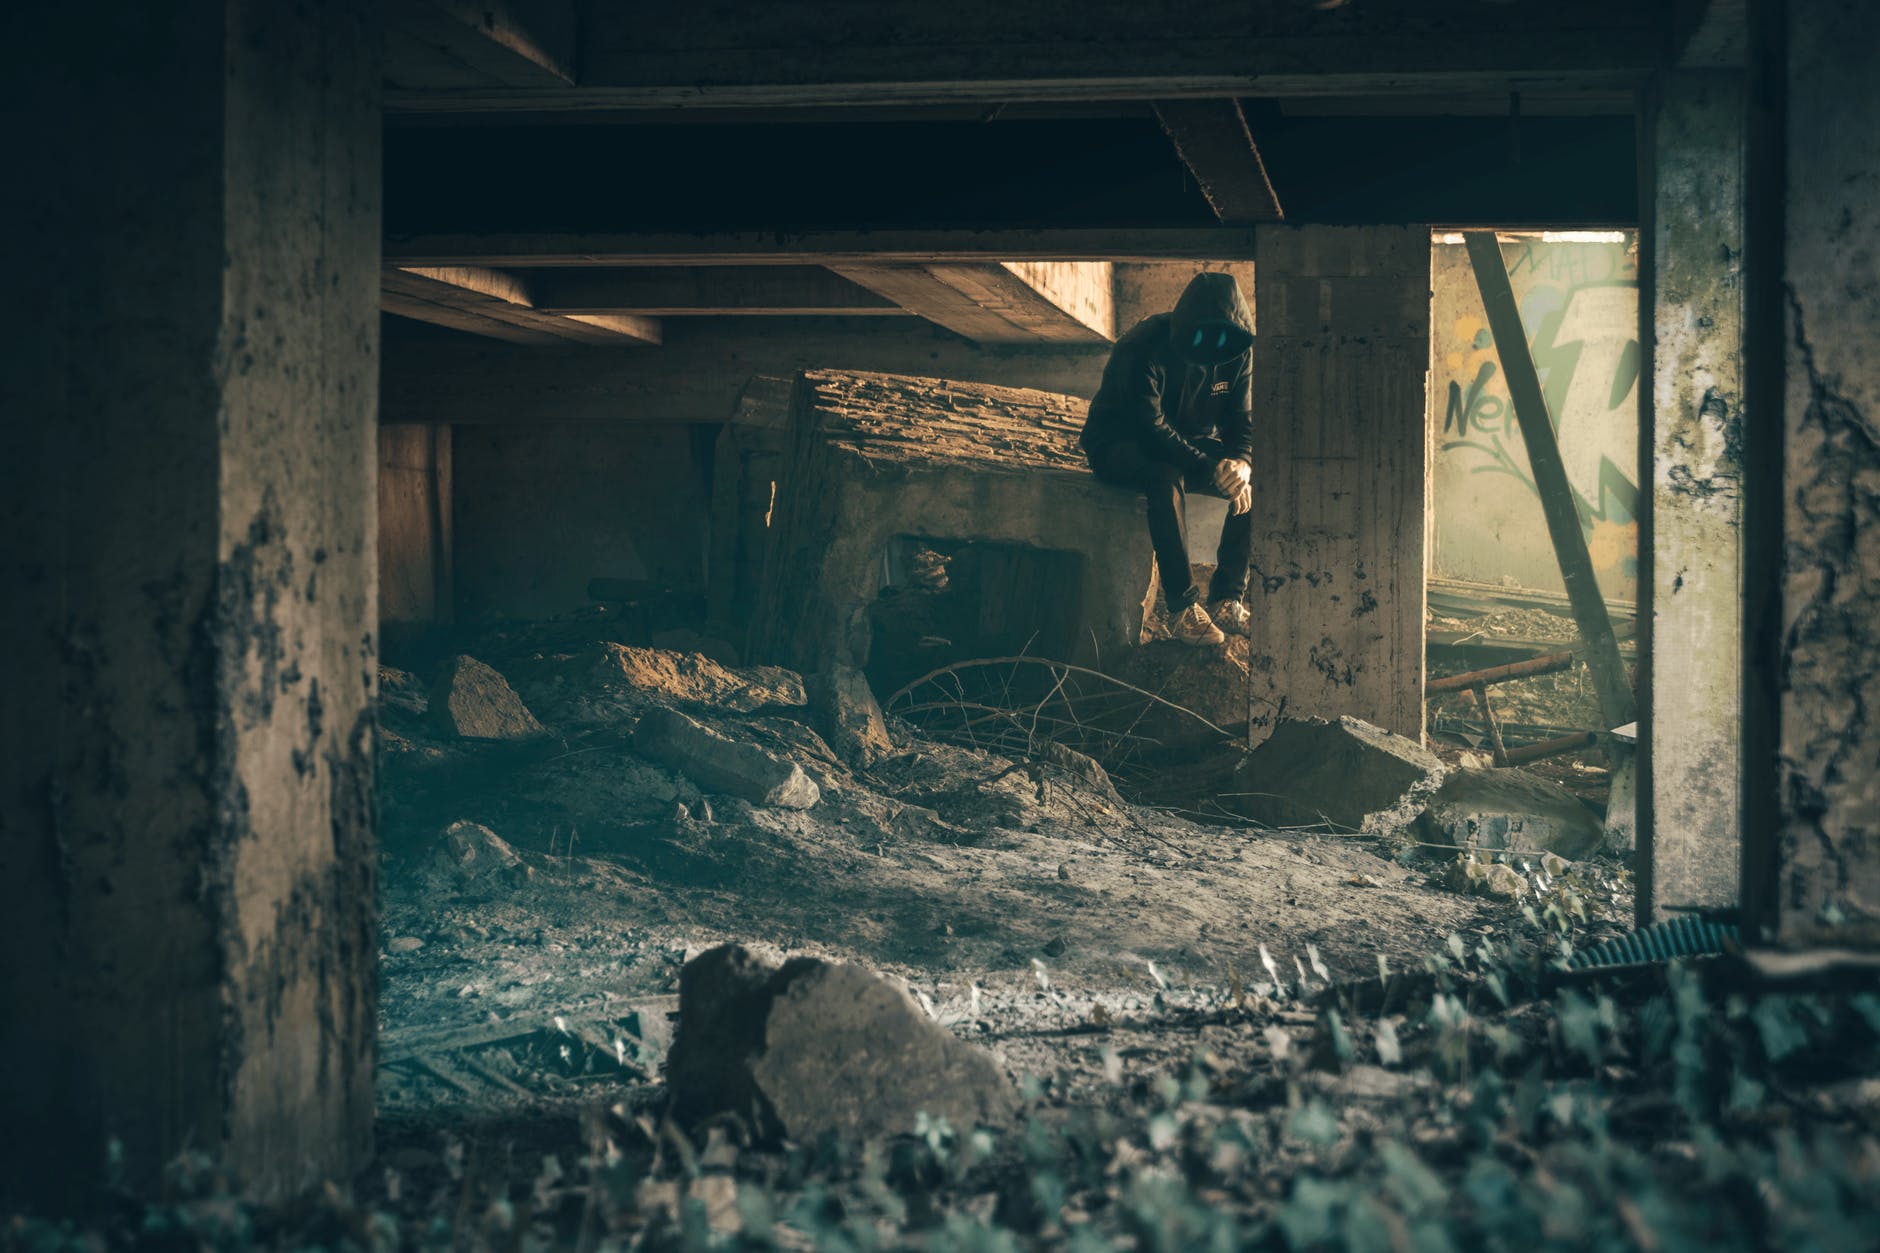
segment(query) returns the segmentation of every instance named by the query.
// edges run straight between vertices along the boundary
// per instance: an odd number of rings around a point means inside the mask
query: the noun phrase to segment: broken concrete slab
[[[1602,848],[1606,836],[1600,817],[1564,787],[1518,769],[1462,770],[1450,772],[1418,821],[1420,838],[1428,843],[1478,848],[1483,850],[1546,851],[1577,861]]]
[[[633,747],[641,754],[676,769],[691,779],[701,790],[739,797],[759,806],[810,809],[821,799],[820,790],[797,763],[758,745],[733,739],[676,710],[658,707],[643,715],[633,734]]]
[[[1268,739],[1251,753],[1234,774],[1235,810],[1267,827],[1329,825],[1338,830],[1383,834],[1399,830],[1411,823],[1430,801],[1445,777],[1442,762],[1422,745],[1355,718],[1343,717],[1334,722],[1311,718],[1282,720]]]
[[[937,1026],[902,990],[864,968],[800,956],[776,967],[738,945],[723,945],[693,958],[681,971],[679,1024],[666,1069],[675,1115],[686,1125],[723,1113],[742,1118],[760,1140],[811,1143],[828,1132],[854,1140],[910,1133],[922,1112],[962,1130],[1007,1122],[1020,1108],[1017,1092],[992,1055]]]
[[[700,653],[603,643],[593,676],[604,681],[626,684],[644,695],[742,713],[771,705],[803,707],[806,703],[803,681],[795,672],[775,666],[756,666],[733,669]]]
[[[445,733],[464,739],[499,740],[521,740],[544,734],[543,728],[499,672],[472,657],[460,654],[446,664],[429,692],[429,714],[434,724]]]
[[[826,741],[851,765],[866,768],[896,752],[880,707],[865,675],[855,667],[838,662],[806,679],[806,690],[812,708],[822,722]]]
[[[518,886],[534,877],[533,871],[514,848],[486,826],[465,819],[451,823],[441,834],[434,857],[434,869],[443,877],[462,882],[499,882]]]

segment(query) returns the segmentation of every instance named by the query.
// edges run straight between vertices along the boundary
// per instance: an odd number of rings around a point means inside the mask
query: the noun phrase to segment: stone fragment
[[[1156,694],[1179,710],[1157,702],[1125,703],[1121,721],[1115,728],[1152,740],[1165,749],[1215,746],[1244,728],[1248,717],[1246,664],[1229,649],[1195,647],[1172,640],[1157,640],[1130,650],[1117,677],[1138,689]]]
[[[895,750],[879,705],[865,675],[846,663],[836,663],[830,669],[810,676],[805,685],[811,707],[822,722],[828,744],[852,765],[865,768],[892,754]]]
[[[750,712],[768,705],[801,706],[806,704],[803,680],[795,672],[775,666],[756,666],[733,669],[699,653],[635,647],[611,642],[604,644],[593,674],[602,681],[622,682],[646,695],[740,713]]]
[[[448,662],[429,693],[429,713],[434,722],[444,733],[467,739],[496,740],[520,740],[543,734],[543,729],[500,673],[474,658],[460,655]]]
[[[1420,744],[1355,718],[1342,717],[1335,722],[1313,719],[1283,719],[1268,739],[1251,753],[1234,774],[1235,805],[1240,813],[1270,828],[1328,823],[1340,831],[1382,833],[1398,830],[1415,820],[1445,777],[1441,761]]]
[[[634,750],[686,774],[702,791],[739,797],[755,805],[807,809],[819,802],[821,791],[796,763],[757,745],[732,739],[676,710],[656,707],[643,715],[633,734]]]
[[[1420,838],[1427,843],[1471,847],[1485,850],[1548,851],[1576,861],[1600,849],[1606,836],[1598,815],[1559,785],[1517,769],[1468,770],[1451,771],[1419,820]]]
[[[440,835],[435,858],[436,866],[454,879],[472,881],[498,881],[514,885],[528,881],[534,873],[516,850],[487,827],[475,822],[460,820],[449,825]]]
[[[737,945],[724,945],[695,957],[681,972],[679,1023],[666,1071],[675,1113],[685,1124],[726,1113],[742,1117],[761,1140],[811,1143],[826,1133],[858,1139],[910,1133],[920,1113],[945,1120],[957,1129],[995,1125],[1013,1118],[1020,1104],[1009,1080],[989,1052],[952,1036],[923,1013],[904,991],[860,967],[799,956],[778,968]]]

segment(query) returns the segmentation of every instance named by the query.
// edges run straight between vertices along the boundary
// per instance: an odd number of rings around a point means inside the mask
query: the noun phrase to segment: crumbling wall
[[[1258,238],[1254,377],[1254,555],[1249,600],[1253,615],[1250,661],[1256,695],[1255,735],[1269,733],[1278,716],[1357,717],[1419,741],[1423,730],[1425,519],[1428,431],[1423,419],[1428,352],[1428,231],[1413,227],[1357,228],[1263,228]]]
[[[1738,789],[1724,784],[1740,777],[1742,622],[1741,508],[1743,395],[1743,91],[1740,71],[1706,71],[1665,75],[1653,113],[1654,197],[1651,241],[1654,342],[1651,353],[1651,586],[1644,750],[1651,821],[1642,836],[1638,877],[1640,918],[1661,922],[1668,906],[1728,907],[1738,898],[1741,819]]]
[[[14,340],[27,394],[2,425],[0,504],[9,537],[0,643],[11,715],[0,732],[0,908],[12,940],[0,967],[0,1126],[0,1191],[74,1204],[105,1170],[107,1137],[121,1144],[123,1182],[154,1189],[160,1168],[185,1147],[213,1153],[263,1198],[346,1176],[370,1155],[375,987],[372,711],[376,665],[372,482],[380,159],[378,7],[363,0],[330,0],[298,6],[192,1],[110,9],[112,55],[100,56],[95,11],[46,7],[12,36],[35,54],[20,85],[36,120],[19,169],[35,194],[8,200],[16,238],[83,240],[80,250],[26,249],[18,281],[52,301]]]
[[[1870,8],[1853,0],[1786,7],[1786,60],[1779,73],[1785,99],[1781,306],[1781,426],[1786,438],[1782,507],[1781,617],[1777,664],[1780,727],[1773,896],[1758,893],[1758,921],[1773,924],[1778,939],[1789,944],[1841,942],[1880,946],[1880,362],[1873,351],[1880,329],[1880,139],[1871,122],[1880,114],[1880,78],[1873,71],[1870,43],[1847,34],[1872,28]],[[1769,873],[1767,861],[1750,859],[1747,873]]]

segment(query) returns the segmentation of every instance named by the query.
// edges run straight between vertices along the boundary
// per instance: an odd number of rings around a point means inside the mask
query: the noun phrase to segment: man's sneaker
[[[1250,634],[1251,613],[1242,601],[1237,598],[1217,601],[1210,606],[1208,612],[1210,618],[1220,630],[1230,634],[1245,636]]]
[[[1222,632],[1211,620],[1207,611],[1197,602],[1189,606],[1175,619],[1170,628],[1174,638],[1186,644],[1198,646],[1217,645],[1224,643],[1225,637]]]

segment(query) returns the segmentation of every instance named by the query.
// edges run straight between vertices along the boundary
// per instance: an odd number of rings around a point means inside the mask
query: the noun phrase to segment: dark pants
[[[1092,471],[1101,482],[1140,489],[1146,494],[1148,526],[1165,597],[1170,613],[1178,613],[1201,599],[1190,572],[1185,516],[1185,495],[1190,489],[1220,498],[1210,474],[1188,478],[1181,467],[1152,458],[1135,443],[1121,443],[1087,451]],[[1225,519],[1208,600],[1241,599],[1247,587],[1253,530],[1252,511]],[[1192,442],[1216,462],[1226,454],[1218,440],[1203,438]]]

